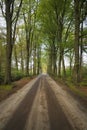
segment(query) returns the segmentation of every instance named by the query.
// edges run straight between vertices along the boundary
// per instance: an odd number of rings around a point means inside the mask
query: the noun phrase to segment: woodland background
[[[62,79],[66,82],[74,83],[78,86],[87,86],[87,0],[32,0],[0,0],[0,56],[0,84],[9,84],[13,81],[21,79],[23,77],[34,75],[37,75],[43,72],[46,72],[54,77]]]

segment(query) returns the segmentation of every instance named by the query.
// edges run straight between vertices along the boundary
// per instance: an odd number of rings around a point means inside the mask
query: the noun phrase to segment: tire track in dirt
[[[7,123],[5,127],[4,126],[3,130],[24,130],[25,125],[29,114],[31,110],[34,99],[39,85],[39,79],[38,79],[27,94],[23,100],[19,105],[18,107],[13,114],[11,118]]]
[[[41,76],[39,85],[35,99],[33,103],[32,109],[29,115],[25,128],[25,130],[50,130],[50,126],[49,121],[48,112],[47,103],[46,96],[44,88],[44,83],[43,76]]]
[[[36,81],[35,81],[30,90],[28,90],[26,95],[25,95],[23,99],[20,103],[18,107],[15,108],[17,108],[14,112],[10,119],[2,130],[77,130],[74,126],[73,123],[70,122],[71,116],[67,115],[68,112],[66,114],[65,110],[66,106],[64,107],[61,104],[62,101],[63,105],[65,101],[69,101],[69,99],[64,97],[66,96],[62,90],[60,92],[60,89],[57,90],[58,86],[53,82],[51,78],[50,78],[46,75],[40,75]],[[69,107],[68,111],[70,111],[71,110],[70,108],[72,107]],[[62,96],[60,99],[60,95]],[[74,103],[73,107],[74,109],[74,105],[75,105]],[[71,99],[70,102],[71,100],[70,104],[72,101]],[[82,129],[77,129],[80,130],[82,130]],[[84,130],[86,130],[87,129],[83,129]]]
[[[56,97],[57,101],[60,105],[62,109],[68,120],[73,127],[74,130],[87,130],[87,113],[82,111],[81,109],[79,105],[80,105],[80,102],[74,98],[72,96],[69,92],[65,90],[57,84],[56,83],[51,77],[47,76],[46,79],[49,84],[50,87]]]
[[[44,79],[45,85],[46,97],[47,97],[48,111],[50,123],[50,127],[51,129],[49,130],[75,130],[73,128],[67,119],[67,118],[64,113],[60,105],[60,103],[59,105],[55,95],[50,86],[47,80],[46,79],[45,77]]]

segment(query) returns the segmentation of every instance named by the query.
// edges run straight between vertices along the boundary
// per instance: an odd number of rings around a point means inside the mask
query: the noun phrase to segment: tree
[[[79,62],[79,33],[80,29],[79,31],[80,27],[80,12],[79,8],[80,4],[79,0],[74,0],[74,7],[75,21],[75,39],[74,44],[75,58],[74,71],[74,78],[76,81],[78,83],[80,79],[80,77],[79,79],[80,74],[79,72],[80,72],[79,68],[80,70],[79,65],[80,67]]]
[[[27,1],[24,3],[23,9],[22,12],[23,10],[23,15],[25,27],[26,39],[26,51],[27,49],[26,54],[27,52],[26,57],[26,74],[28,77],[29,73],[29,66],[30,58],[33,48],[33,46],[35,51],[36,51],[36,47],[35,36],[36,35],[35,32],[36,24],[35,26],[36,20],[37,10],[38,4],[38,0],[37,1],[33,0],[34,1],[29,0],[25,0]],[[27,7],[27,11],[26,9]]]
[[[83,61],[83,57],[84,43],[84,29],[85,31],[84,24],[84,20],[86,19],[87,13],[86,6],[87,8],[87,1],[85,0],[84,0],[80,2],[80,26],[81,24],[80,29],[80,37],[79,35],[80,43],[80,57],[79,55],[80,59],[79,57],[80,62],[79,60],[80,64],[80,81],[82,78],[82,69]],[[86,34],[85,33],[85,35],[86,35]]]
[[[5,70],[6,68],[5,73],[5,79],[4,83],[7,84],[11,82],[11,63],[12,53],[13,45],[15,41],[15,35],[16,27],[20,11],[22,4],[22,0],[21,0],[19,4],[14,1],[16,0],[7,0],[9,1],[5,0],[6,1],[2,0],[1,0],[0,5],[2,13],[5,18],[6,24],[6,43],[7,41],[6,48],[6,61]],[[17,9],[15,13],[15,10],[17,8],[19,9]],[[16,3],[16,7],[15,5]]]

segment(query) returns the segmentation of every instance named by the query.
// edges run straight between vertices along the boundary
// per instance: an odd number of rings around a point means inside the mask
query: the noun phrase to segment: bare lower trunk
[[[61,77],[61,60],[62,58],[60,53],[59,57],[59,61],[58,68],[58,76]]]
[[[72,63],[73,59],[72,52],[70,49],[70,75],[72,75]]]
[[[47,71],[49,74],[52,73],[52,49],[49,54],[48,63]]]
[[[17,53],[16,44],[14,47],[14,51],[15,63],[16,70],[18,71],[18,62]]]
[[[27,39],[27,44],[26,47],[27,51],[26,54],[27,52],[26,57],[26,75],[29,76],[29,41]]]
[[[2,66],[2,58],[1,49],[0,51],[0,72],[1,74]]]
[[[24,74],[24,64],[23,53],[23,49],[21,44],[21,69]]]
[[[6,60],[5,73],[5,79],[4,83],[7,84],[11,83],[11,63],[12,51],[12,47],[10,45],[10,50],[7,44],[6,55]]]
[[[77,84],[78,82],[79,84],[80,76],[80,70],[79,66],[80,68],[79,63],[79,28],[80,22],[79,9],[79,0],[74,0],[75,10],[75,42],[74,46],[75,54],[75,58],[74,71],[74,78]]]
[[[34,60],[33,67],[33,74],[36,75],[36,44],[35,42],[34,53],[34,59],[33,62]]]
[[[65,66],[64,57],[63,55],[62,60],[63,72],[64,77],[66,77],[66,71]]]
[[[53,42],[53,73],[56,74],[57,74],[57,67],[56,63],[57,57],[57,53],[54,41]]]
[[[81,27],[81,37],[80,50],[80,81],[82,78],[82,68],[83,56],[83,35],[82,37],[83,33],[83,22],[82,20]],[[82,17],[83,19],[83,14]]]
[[[40,74],[41,72],[41,49],[40,45],[38,45],[38,49],[37,56],[38,61],[37,66],[37,74]]]

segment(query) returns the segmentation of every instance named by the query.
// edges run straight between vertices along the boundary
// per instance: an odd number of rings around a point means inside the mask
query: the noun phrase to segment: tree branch
[[[3,9],[3,1],[1,0],[0,5],[1,10],[3,17],[6,17]]]
[[[19,15],[22,4],[22,1],[24,0],[21,0],[18,10],[15,17],[16,17],[15,20],[14,28],[13,33],[13,45],[15,41],[15,39],[16,27]]]
[[[23,0],[21,0],[20,5],[19,4],[18,10],[12,21],[12,23],[15,21],[17,21],[20,11],[22,4]]]
[[[11,14],[11,18],[13,16],[14,8],[14,1],[16,0],[12,0],[11,5],[11,12],[10,10]]]
[[[64,41],[66,42],[66,41],[68,37],[68,32],[69,34],[70,27],[72,23],[72,19],[71,19],[68,25],[65,35]]]

